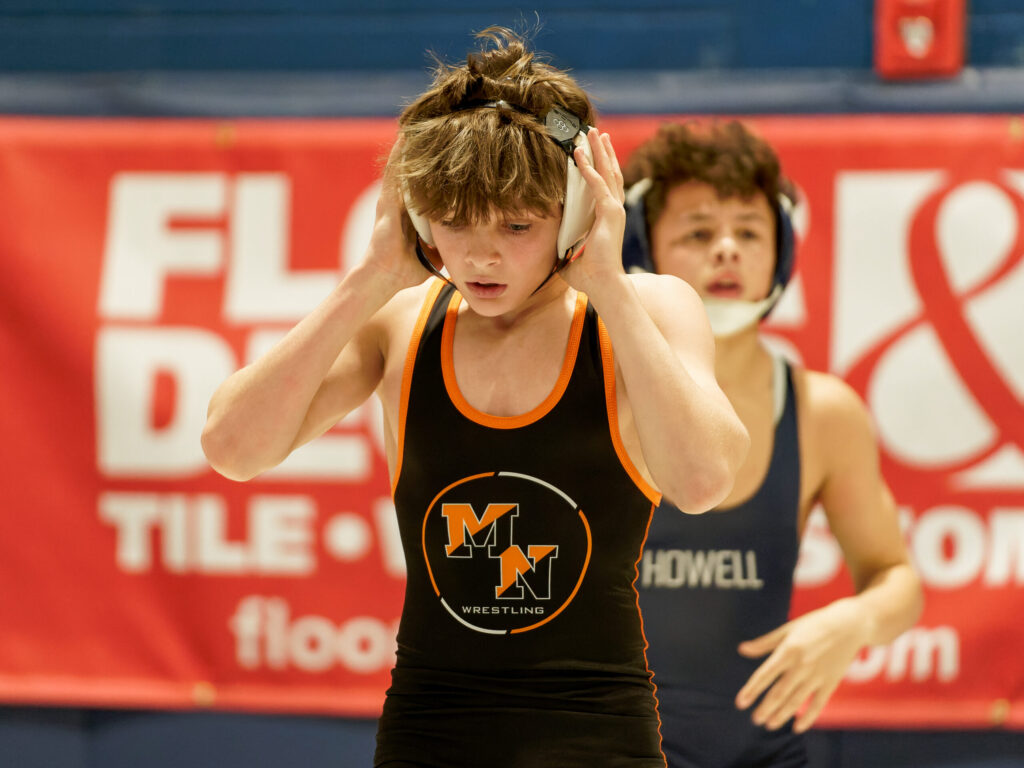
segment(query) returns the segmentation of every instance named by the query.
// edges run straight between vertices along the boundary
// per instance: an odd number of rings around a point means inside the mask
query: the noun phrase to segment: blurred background
[[[532,4],[396,0],[0,0],[0,356],[5,366],[0,456],[0,767],[43,768],[370,766],[377,712],[387,683],[403,578],[375,405],[363,408],[265,478],[239,486],[210,472],[197,445],[207,398],[228,372],[258,355],[327,293],[367,241],[381,158],[394,135],[394,117],[429,81],[430,52],[454,62],[476,45],[471,34],[496,23],[530,33],[536,48],[587,86],[622,158],[666,119],[741,116],[773,143],[801,192],[797,276],[772,319],[772,332],[793,357],[843,376],[865,398],[877,423],[883,460],[927,594],[921,623],[889,647],[863,653],[810,736],[814,768],[1001,768],[1024,765],[1024,564],[1024,235],[1024,3],[1019,0],[562,0]],[[848,592],[849,582],[824,520],[817,518],[805,535],[794,613]]]

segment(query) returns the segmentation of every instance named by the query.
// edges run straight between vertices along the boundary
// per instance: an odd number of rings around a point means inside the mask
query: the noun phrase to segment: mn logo
[[[513,541],[514,523],[519,514],[518,504],[488,504],[482,516],[478,517],[470,504],[454,503],[443,505],[441,514],[447,521],[449,540],[446,550],[448,557],[476,557],[480,551],[487,557],[498,562],[500,570],[500,582],[495,588],[495,597],[501,599],[522,599],[526,588],[535,599],[550,600],[551,564],[557,557],[558,546],[528,544],[525,551]]]
[[[525,632],[551,621],[570,604],[584,578],[590,557],[591,537],[586,517],[569,496],[549,483],[533,477],[507,471],[473,476],[454,483],[437,496],[425,515],[423,530],[423,550],[431,582],[443,606],[457,621],[476,631],[498,634]]]

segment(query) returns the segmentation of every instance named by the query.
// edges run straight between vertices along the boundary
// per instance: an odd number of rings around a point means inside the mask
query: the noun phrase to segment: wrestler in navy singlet
[[[538,768],[546,766],[663,768],[655,700],[647,666],[634,581],[638,559],[658,494],[641,479],[618,440],[611,347],[594,311],[580,294],[558,384],[542,405],[519,417],[495,417],[475,411],[462,397],[455,382],[452,349],[460,295],[436,281],[417,323],[404,373],[395,503],[408,571],[396,662],[378,730],[375,766],[492,767]]]
[[[760,488],[746,501],[734,507],[688,516],[666,502],[655,511],[641,565],[638,588],[662,724],[663,746],[670,768],[793,768],[807,764],[802,737],[791,732],[792,721],[774,732],[751,723],[751,710],[736,710],[735,695],[764,659],[749,659],[737,653],[739,640],[756,638],[788,621],[793,578],[798,552],[798,520],[800,469],[796,406],[791,372],[781,360],[776,360],[775,391],[785,391],[784,407],[776,425],[770,466]]]

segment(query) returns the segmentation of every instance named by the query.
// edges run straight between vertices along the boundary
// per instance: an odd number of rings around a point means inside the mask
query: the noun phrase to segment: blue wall
[[[428,47],[448,57],[461,57],[470,40],[467,33],[497,23],[512,26],[535,24],[537,11],[544,25],[537,39],[538,47],[580,69],[657,69],[787,67],[871,67],[871,0],[617,0],[547,0],[524,6],[516,3],[484,3],[466,0],[426,3],[416,0],[378,0],[372,3],[323,0],[149,0],[7,0],[0,11],[0,71],[237,70],[397,70],[422,68]]]
[[[535,23],[537,13],[543,22],[537,45],[577,69],[616,70],[659,69],[842,68],[871,69],[873,0],[538,0],[531,4],[461,0],[425,3],[420,0],[248,0],[5,0],[0,3],[0,72],[97,72],[155,70],[420,70],[428,47],[448,57],[460,57],[469,41],[467,32],[495,24]],[[1018,0],[973,0],[968,4],[967,63],[979,67],[1016,66],[1024,62],[1024,4]]]
[[[541,0],[530,6],[475,0],[359,0],[0,0],[0,113],[117,116],[390,116],[427,84],[428,49],[446,60],[460,60],[474,44],[472,32],[497,23],[534,33],[534,47],[575,72],[606,113],[696,113],[1019,112],[1024,97],[1024,0],[972,0],[967,20],[965,73],[960,77],[925,83],[882,82],[873,72],[873,0]],[[638,77],[648,76],[649,87],[637,88]]]

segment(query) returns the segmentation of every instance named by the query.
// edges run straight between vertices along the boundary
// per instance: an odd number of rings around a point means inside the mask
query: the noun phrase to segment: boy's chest
[[[543,403],[556,388],[562,375],[567,377],[571,372],[571,364],[566,360],[566,339],[545,338],[538,334],[511,335],[497,344],[481,338],[460,338],[457,333],[452,348],[451,360],[445,362],[449,375],[454,374],[454,383],[462,397],[475,409],[493,416],[517,416],[529,412]]]

